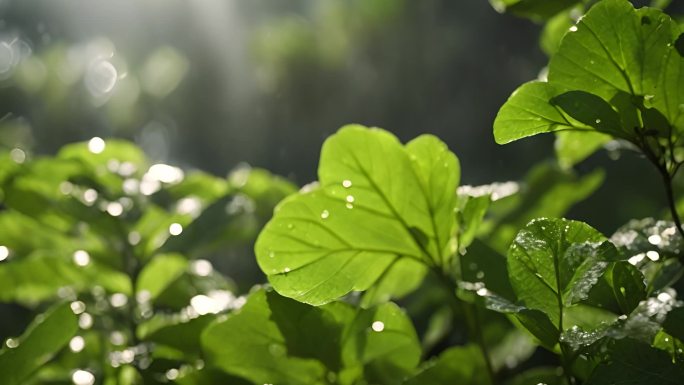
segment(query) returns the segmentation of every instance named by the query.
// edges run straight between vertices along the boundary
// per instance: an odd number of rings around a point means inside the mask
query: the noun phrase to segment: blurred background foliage
[[[383,0],[209,1],[60,1],[0,1],[0,115],[0,144],[7,148],[18,147],[30,154],[54,154],[62,145],[95,136],[127,138],[140,145],[151,160],[199,168],[221,176],[241,161],[271,170],[301,185],[315,179],[318,150],[323,139],[345,123],[354,122],[389,129],[405,141],[425,131],[442,137],[463,162],[464,183],[480,184],[498,180],[518,180],[538,160],[552,157],[551,138],[536,138],[500,148],[492,141],[491,125],[498,108],[517,85],[538,75],[565,25],[571,22],[572,10],[560,14],[545,26],[507,15],[501,17],[485,0],[472,2]],[[593,200],[579,206],[573,216],[589,221],[602,230],[611,231],[631,217],[650,216],[662,206],[661,193],[650,189],[657,176],[646,164],[630,157],[618,166],[603,151],[578,167],[581,173],[600,167],[609,168],[608,179]],[[682,5],[673,4],[669,11],[676,14]],[[643,180],[628,177],[634,172],[645,176]],[[534,44],[543,30],[541,44]]]
[[[28,256],[20,262],[45,279],[43,286],[21,289],[21,274],[5,271],[0,283],[3,313],[13,316],[0,318],[0,340],[19,335],[44,300],[57,296],[91,308],[110,339],[97,342],[98,334],[83,334],[85,347],[111,352],[140,338],[174,346],[157,352],[155,362],[194,362],[197,347],[169,342],[178,331],[163,328],[178,323],[192,298],[224,311],[255,283],[264,281],[254,262],[251,242],[279,199],[315,178],[321,142],[341,126],[351,122],[386,128],[405,141],[425,132],[442,138],[462,161],[462,184],[480,185],[494,181],[523,180],[522,193],[509,208],[502,204],[500,217],[488,225],[501,230],[490,241],[499,250],[526,221],[538,215],[560,214],[579,201],[566,216],[585,221],[609,235],[631,218],[664,217],[665,197],[656,171],[636,155],[611,144],[573,168],[562,168],[554,159],[552,136],[540,136],[501,147],[492,140],[492,122],[500,106],[519,84],[545,74],[543,67],[575,16],[572,8],[543,24],[497,13],[487,1],[409,0],[156,0],[78,1],[0,0],[0,172],[3,232],[0,242],[14,253]],[[126,306],[111,295],[135,296],[134,284],[153,294],[153,298],[137,298],[141,305],[152,300],[155,316],[140,309],[138,334],[114,328]],[[174,278],[165,283],[145,283],[145,272],[118,257],[129,252],[142,262],[156,254],[154,268]],[[75,292],[59,292],[66,282],[53,279],[56,270],[64,277],[87,279],[88,275],[72,272],[86,265],[95,277],[106,277],[102,290],[89,290],[87,280],[73,285]],[[684,14],[684,3],[675,0],[667,10],[674,15]],[[543,213],[528,212],[544,196]],[[199,317],[191,324],[200,329],[210,321]],[[128,356],[116,358],[121,366],[130,363]],[[432,320],[416,320],[419,330]],[[413,305],[428,308],[424,300]],[[130,375],[122,369],[115,376]]]

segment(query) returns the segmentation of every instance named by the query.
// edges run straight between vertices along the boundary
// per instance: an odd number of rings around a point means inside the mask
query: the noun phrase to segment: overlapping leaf
[[[336,302],[320,307],[314,307],[282,297],[272,291],[261,290],[252,294],[243,308],[223,321],[214,324],[203,332],[202,343],[209,363],[227,372],[260,383],[297,384],[321,384],[332,378],[341,384],[352,384],[360,378],[380,384],[397,384],[417,366],[420,355],[420,347],[409,318],[395,305],[390,303],[367,309],[356,309],[344,303]]]
[[[600,233],[584,223],[562,219],[540,219],[532,222],[519,232],[510,248],[508,255],[508,267],[510,280],[519,300],[523,302],[526,307],[543,311],[557,325],[562,325],[561,317],[564,308],[587,298],[589,291],[597,282],[611,261],[617,260],[617,252],[614,246]]]
[[[547,82],[530,82],[519,88],[501,109],[494,124],[494,134],[498,143],[504,143],[540,133],[565,130],[599,132],[626,139],[636,138],[635,127],[645,130],[660,130],[672,127],[678,130],[684,129],[684,59],[676,47],[681,31],[679,27],[668,15],[657,9],[645,8],[637,10],[626,0],[605,0],[598,3],[566,33],[556,53],[552,56],[549,66]],[[582,148],[579,154],[569,157],[579,159],[587,155],[587,148]],[[566,147],[564,154],[567,160],[570,148]],[[595,146],[596,138],[592,137],[590,146]]]
[[[264,228],[255,247],[258,263],[277,291],[283,295],[311,304],[323,304],[355,290],[366,290],[384,276],[395,281],[404,275],[392,269],[405,269],[406,264],[398,261],[408,258],[427,266],[445,267],[449,259],[451,239],[455,230],[454,210],[456,203],[455,193],[460,173],[458,161],[442,142],[431,136],[419,137],[404,147],[395,137],[386,131],[358,126],[347,126],[328,139],[323,146],[319,168],[319,187],[309,192],[290,197],[278,207],[273,219]],[[397,287],[396,283],[384,283],[387,288]],[[417,276],[425,273],[423,269],[415,272]]]

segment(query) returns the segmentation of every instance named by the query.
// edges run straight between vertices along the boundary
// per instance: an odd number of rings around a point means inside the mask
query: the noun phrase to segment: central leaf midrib
[[[398,213],[397,211],[376,183],[370,176],[363,167],[353,151],[348,151],[352,158],[355,162],[359,170],[368,181],[375,190],[395,217],[400,221],[410,239],[414,242],[418,249],[422,251],[427,259],[431,259],[430,255],[427,251],[409,230],[410,227]]]

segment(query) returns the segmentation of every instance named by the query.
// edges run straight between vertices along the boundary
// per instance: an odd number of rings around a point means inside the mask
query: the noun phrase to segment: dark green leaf
[[[681,366],[673,364],[671,358],[667,353],[631,339],[620,339],[609,344],[609,359],[597,367],[586,382],[587,385],[623,384],[628,385],[649,385],[653,384],[672,385],[680,384],[684,374],[684,370]]]
[[[444,352],[436,359],[431,360],[424,364],[420,372],[402,383],[405,385],[440,385],[447,384],[482,385],[487,384],[486,370],[482,355],[477,346],[471,345],[459,347],[452,347]]]
[[[600,97],[584,91],[569,91],[549,99],[552,105],[557,106],[561,109],[574,120],[584,125],[603,133],[610,134],[617,137],[621,136],[621,122],[618,115],[607,102]]]
[[[229,373],[260,383],[299,384],[316,384],[333,374],[352,381],[361,376],[380,384],[394,383],[418,364],[420,349],[417,338],[410,321],[397,306],[390,303],[368,309],[354,309],[349,305],[337,302],[317,308],[282,297],[274,292],[261,290],[251,295],[244,307],[224,320],[209,326],[203,334],[202,345],[210,363]]]
[[[663,327],[666,332],[680,340],[684,341],[684,308],[678,308],[673,310],[668,313],[664,323],[663,322]]]

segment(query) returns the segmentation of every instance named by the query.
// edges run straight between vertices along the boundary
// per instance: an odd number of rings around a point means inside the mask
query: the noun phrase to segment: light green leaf
[[[582,90],[599,96],[606,100],[612,99],[619,90],[634,95],[653,95],[661,75],[668,52],[673,50],[671,45],[678,35],[678,26],[665,14],[658,10],[647,8],[635,10],[627,0],[605,0],[592,7],[588,12],[564,38],[556,55],[553,56],[549,65],[549,82],[563,90]]]
[[[5,347],[0,353],[0,382],[4,385],[19,385],[24,383],[31,375],[35,371],[50,360],[52,356],[61,350],[69,341],[78,330],[77,319],[67,302],[53,308],[47,312],[37,317],[18,340],[18,346],[13,348]]]
[[[413,291],[420,285],[428,272],[427,266],[421,262],[408,258],[402,258],[396,260],[378,279],[375,284],[364,293],[361,303],[362,308],[386,302],[393,298],[401,298]]]
[[[151,301],[155,299],[172,283],[188,270],[188,260],[179,254],[168,254],[166,255],[157,255],[147,263],[140,273],[138,279],[136,288],[139,292],[148,291]]]
[[[539,41],[539,44],[542,50],[549,57],[556,53],[560,45],[561,40],[575,22],[571,16],[571,12],[580,11],[575,7],[568,11],[560,12],[546,22],[542,30]]]
[[[47,251],[38,251],[28,256],[0,263],[0,300],[5,302],[14,301],[33,306],[43,300],[56,298],[58,289],[62,287],[70,287],[77,292],[86,291],[96,284],[101,286],[110,292],[119,292],[129,295],[131,291],[131,284],[129,279],[125,274],[108,268],[92,261],[86,266],[81,267],[75,264],[70,257],[55,255]]]
[[[644,112],[653,107],[668,120],[670,125],[682,129],[683,119],[684,60],[677,50],[675,42],[680,34],[679,26],[667,15],[658,9],[644,8],[637,10],[626,0],[604,0],[596,4],[565,34],[557,51],[550,59],[548,74],[548,83],[530,82],[517,90],[500,110],[494,125],[495,137],[498,143],[505,143],[535,134],[566,129],[584,130],[597,128],[604,132],[627,138],[634,137],[633,114],[638,109]],[[588,99],[571,109],[573,102],[561,105],[567,113],[583,123],[562,119],[551,108],[552,98],[570,91],[594,95],[592,99],[599,102],[589,108]],[[615,130],[615,114],[606,106],[609,102],[619,114],[620,130]],[[589,116],[596,112],[596,106],[601,106],[602,113],[596,116]],[[654,124],[645,120],[648,126]]]
[[[528,308],[540,310],[547,314],[555,325],[561,325],[560,317],[564,308],[586,297],[590,289],[598,280],[608,266],[608,262],[616,259],[618,253],[602,234],[584,223],[562,219],[540,219],[531,222],[519,232],[509,250],[508,257],[508,269],[511,283],[518,297]]]
[[[558,93],[549,82],[532,81],[524,84],[515,91],[499,111],[494,122],[494,136],[497,144],[505,144],[523,138],[542,133],[571,129],[575,128],[563,115],[560,111],[548,102]],[[587,130],[589,128],[577,128]]]
[[[411,146],[411,153],[404,148],[396,138],[386,131],[358,126],[347,126],[328,139],[323,146],[319,168],[320,187],[309,192],[292,196],[281,204],[258,238],[255,248],[258,263],[277,291],[283,295],[311,304],[323,304],[355,290],[362,291],[371,287],[398,259],[409,258],[430,266],[444,266],[448,257],[444,251],[449,243],[454,224],[453,213],[455,202],[448,194],[455,195],[458,171],[457,159],[433,137],[418,139]]]
[[[611,136],[597,132],[561,131],[556,134],[555,148],[556,156],[561,167],[567,169],[584,160],[606,143],[611,140]]]
[[[492,198],[490,194],[475,197],[467,196],[463,196],[459,199],[465,200],[463,207],[457,214],[459,225],[459,232],[457,236],[457,245],[460,250],[466,250],[468,246],[472,243],[476,236],[485,215],[491,203]]]

